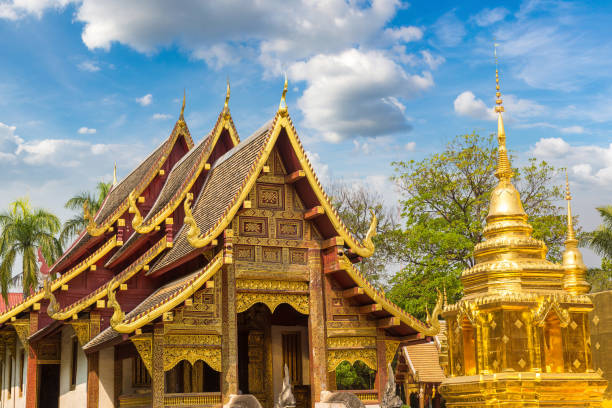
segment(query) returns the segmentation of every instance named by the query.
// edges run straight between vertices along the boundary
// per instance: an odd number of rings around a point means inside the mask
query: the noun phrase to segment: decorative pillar
[[[425,408],[425,392],[423,383],[422,382],[419,386],[419,408]]]
[[[87,355],[88,376],[87,381],[87,408],[97,408],[99,404],[99,352],[97,351]],[[89,332],[89,340],[93,339],[100,331],[100,315],[99,311],[90,311]]]
[[[232,258],[233,230],[229,229],[224,232],[224,252],[225,264],[221,271],[222,277],[222,369],[221,376],[222,380],[222,398],[224,404],[229,402],[229,396],[238,393],[238,356],[236,301],[236,288],[235,269]]]
[[[35,344],[29,343],[23,346],[28,349],[28,355],[26,379],[27,382],[25,391],[26,395],[26,408],[36,408],[37,402],[37,391],[38,387],[37,380],[38,379],[37,372],[37,356],[35,348]],[[31,311],[29,321],[29,333],[35,333],[38,329],[38,311]]]
[[[386,333],[384,329],[377,329],[376,343],[377,371],[375,385],[378,391],[378,402],[382,401],[383,394],[385,390],[386,385],[388,376],[388,372],[386,354]]]
[[[151,377],[152,387],[152,408],[163,408],[164,406],[165,383],[164,360],[164,339],[163,324],[157,324],[154,328],[152,351],[153,356],[152,359],[152,373]]]
[[[310,348],[309,355],[311,400],[312,404],[320,401],[321,391],[335,389],[335,372],[329,375],[333,375],[333,387],[328,381],[326,343],[325,311],[324,304],[325,295],[323,281],[320,251],[315,249],[308,249],[308,262],[310,283],[309,286],[309,308],[308,331]]]

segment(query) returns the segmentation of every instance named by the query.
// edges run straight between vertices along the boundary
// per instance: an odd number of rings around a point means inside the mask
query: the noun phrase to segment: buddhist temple
[[[448,407],[600,407],[607,382],[592,367],[589,313],[593,308],[593,302],[587,294],[590,285],[584,280],[586,271],[573,229],[570,200],[569,183],[567,190],[567,235],[562,265],[546,261],[547,247],[543,242],[532,237],[532,227],[523,208],[519,194],[511,180],[513,174],[506,148],[506,136],[502,114],[504,110],[500,91],[498,70],[496,68],[496,108],[498,127],[498,159],[496,175],[499,181],[491,194],[489,211],[483,233],[485,241],[477,244],[474,250],[475,265],[463,271],[461,278],[464,288],[464,296],[458,303],[446,306],[443,315],[448,327],[449,376],[441,383],[440,390]]]
[[[4,406],[21,406],[30,408],[220,406],[236,394],[253,394],[264,407],[271,408],[283,384],[283,368],[286,364],[298,407],[311,407],[318,401],[323,390],[336,390],[336,367],[343,362],[361,361],[376,373],[370,389],[349,390],[367,405],[378,405],[387,379],[387,368],[402,345],[415,341],[430,342],[439,331],[438,315],[442,308],[442,295],[426,324],[396,307],[360,274],[357,263],[374,252],[375,216],[365,239],[359,242],[343,223],[318,181],[292,123],[285,100],[286,82],[280,105],[270,121],[245,140],[239,139],[229,108],[229,83],[224,105],[211,132],[201,140],[193,140],[184,117],[185,101],[171,135],[124,178],[116,181],[97,214],[83,208],[89,225],[51,268],[43,288],[0,313],[0,398]]]

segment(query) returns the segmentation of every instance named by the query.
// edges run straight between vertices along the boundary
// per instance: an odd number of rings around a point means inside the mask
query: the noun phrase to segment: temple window
[[[70,386],[70,390],[74,390],[76,386],[77,371],[78,363],[78,341],[76,337],[72,337],[71,358],[71,363]]]
[[[214,370],[207,364],[200,360],[196,361],[193,365],[186,360],[182,360],[166,373],[166,393],[187,393],[210,392],[220,392],[220,373]]]
[[[543,366],[545,372],[554,372],[559,373],[564,371],[563,354],[563,347],[561,331],[561,324],[558,316],[554,313],[550,313],[546,319],[542,331],[542,348]]]
[[[344,361],[337,366],[336,371],[336,386],[338,390],[371,390],[375,388],[376,371],[369,368],[366,364],[359,360],[357,360],[352,366],[348,361]]]
[[[139,355],[133,358],[132,369],[132,388],[146,388],[150,387],[151,383],[151,378],[145,365],[141,357]]]
[[[465,320],[462,327],[463,341],[464,366],[464,371],[465,375],[474,375],[477,373],[476,350],[475,331],[473,326],[466,321]]]
[[[302,385],[302,362],[301,339],[301,333],[296,331],[297,332],[290,332],[282,333],[282,344],[283,366],[287,366],[289,370],[290,376],[293,382],[293,385]]]

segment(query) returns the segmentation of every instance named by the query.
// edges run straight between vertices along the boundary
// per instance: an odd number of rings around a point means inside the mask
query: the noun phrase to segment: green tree
[[[592,286],[591,292],[595,292],[612,289],[612,206],[597,207],[603,222],[597,229],[589,233],[585,234],[585,238],[583,241],[599,255],[602,256],[601,268],[590,268],[587,272],[587,279]]]
[[[39,269],[36,254],[38,247],[45,258],[50,264],[62,254],[61,244],[55,236],[60,231],[61,223],[56,216],[45,210],[31,207],[28,198],[21,198],[11,204],[8,211],[0,213],[0,288],[3,298],[7,300],[8,290],[11,285],[21,282],[24,296],[29,295],[30,290],[38,288],[39,281]],[[13,276],[13,268],[15,261],[19,255],[22,259],[22,271],[17,276]]]
[[[77,213],[65,222],[60,235],[60,241],[65,245],[73,238],[87,227],[87,220],[85,220],[83,212],[83,204],[88,203],[90,212],[94,214],[99,210],[104,200],[110,191],[113,183],[99,182],[97,183],[95,192],[83,192],[69,199],[65,204],[65,208],[73,210]]]
[[[402,252],[398,254],[406,266],[391,281],[392,287],[388,293],[389,297],[414,315],[423,318],[427,307],[431,308],[436,302],[436,288],[446,288],[449,302],[455,302],[461,297],[462,287],[459,279],[461,271],[474,265],[473,250],[475,245],[483,240],[482,232],[492,190],[497,183],[495,176],[497,145],[494,136],[483,137],[473,133],[456,137],[450,141],[443,152],[429,156],[420,161],[395,162],[395,180],[400,188],[402,213],[406,223],[402,233],[403,245],[396,247]],[[548,163],[531,158],[524,167],[514,169],[514,182],[521,195],[524,208],[534,229],[533,236],[543,240],[549,247],[548,258],[553,261],[560,261],[566,226],[563,211],[555,202],[562,199],[562,188],[552,182],[558,171]]]
[[[399,227],[399,208],[386,206],[381,195],[361,184],[351,185],[341,180],[335,180],[326,188],[334,206],[347,227],[356,238],[362,241],[365,237],[371,222],[370,208],[374,211],[378,221],[377,234],[373,239],[376,248],[374,254],[356,265],[364,276],[372,283],[378,286],[382,286],[389,264],[396,261],[397,245],[401,245],[401,234],[396,233]]]
[[[338,390],[366,390],[373,389],[376,375],[376,371],[369,368],[366,364],[359,360],[357,360],[352,366],[348,361],[344,361],[337,366],[336,371],[336,385]]]

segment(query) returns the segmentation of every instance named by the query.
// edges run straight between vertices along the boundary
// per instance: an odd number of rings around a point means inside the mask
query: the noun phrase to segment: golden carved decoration
[[[51,289],[51,278],[49,274],[44,282],[43,286],[44,294],[44,298],[49,300],[49,303],[47,307],[47,314],[52,318],[59,310],[59,305]]]
[[[236,302],[236,312],[239,313],[246,311],[252,306],[257,303],[265,304],[270,310],[273,313],[278,306],[283,303],[291,305],[294,309],[300,313],[307,315],[309,314],[309,300],[308,295],[285,294],[259,293],[237,293]]]
[[[143,222],[143,218],[137,206],[135,192],[133,189],[128,196],[129,209],[128,211],[133,214],[132,226],[136,232],[143,233],[150,232],[153,228],[149,230],[139,228]]]
[[[28,345],[28,338],[30,334],[30,325],[29,320],[25,319],[21,319],[10,323],[13,327],[19,339],[24,347]]]
[[[88,233],[92,236],[99,236],[103,234],[108,228],[108,226],[104,225],[100,227],[97,226],[95,222],[94,217],[89,210],[89,202],[87,199],[83,204],[83,218],[88,222],[86,228]]]
[[[538,308],[532,311],[533,321],[535,325],[539,326],[543,326],[547,317],[551,310],[555,312],[559,319],[561,327],[567,327],[571,319],[568,311],[560,306],[556,298],[552,296],[548,296],[543,299],[539,304]]]
[[[150,375],[153,375],[152,366],[152,334],[145,334],[130,338],[141,358]]]
[[[387,365],[392,363],[393,360],[395,356],[400,343],[400,341],[392,340],[386,340],[385,342],[385,346],[386,350],[385,353],[386,361]]]
[[[430,336],[434,336],[440,333],[440,325],[439,318],[440,314],[443,309],[444,305],[444,298],[441,292],[437,288],[437,301],[435,305],[431,315],[428,310],[426,310],[427,316],[426,322],[430,327],[420,332],[425,335]]]
[[[183,360],[189,361],[192,365],[201,360],[207,363],[215,371],[221,372],[221,349],[219,348],[182,347],[164,347],[164,356],[163,368],[165,372],[171,369],[179,362]]]
[[[361,361],[373,370],[377,370],[377,366],[376,349],[346,349],[342,350],[327,350],[328,358],[327,371],[335,371],[338,365],[344,361],[354,364],[357,360]]]
[[[301,291],[308,291],[308,282],[298,281],[266,280],[268,279],[238,279],[236,282],[236,286],[237,290],[244,289],[269,290]]]
[[[211,236],[210,238],[202,236],[201,231],[193,217],[191,204],[193,200],[193,193],[187,193],[184,202],[184,210],[185,214],[184,219],[184,224],[189,227],[187,234],[187,239],[191,246],[198,248],[199,247],[203,247],[207,245],[211,242],[213,238]]]
[[[123,321],[125,316],[124,312],[122,310],[120,305],[116,299],[115,292],[115,287],[113,284],[109,284],[107,290],[107,307],[113,309],[113,314],[110,319],[110,323],[112,327],[114,327]]]
[[[75,321],[71,321],[70,323],[77,337],[79,344],[83,347],[90,339],[90,325],[88,320],[77,320]]]
[[[222,339],[220,335],[204,335],[200,334],[196,335],[188,334],[190,335],[165,335],[165,344],[168,345],[221,345],[221,341]]]
[[[376,337],[358,336],[348,336],[346,337],[328,337],[327,342],[328,348],[333,349],[361,348],[373,347],[374,349],[376,346]]]

